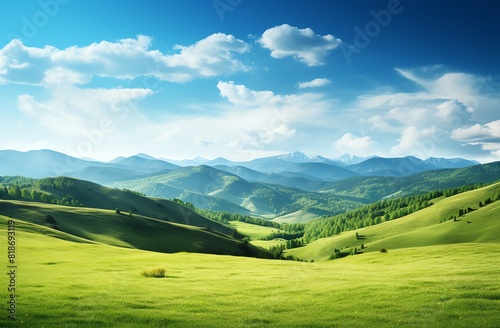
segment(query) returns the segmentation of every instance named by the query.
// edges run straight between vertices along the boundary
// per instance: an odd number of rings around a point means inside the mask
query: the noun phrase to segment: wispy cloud
[[[497,103],[500,98],[498,90],[489,85],[486,78],[469,74],[457,72],[440,73],[436,71],[440,66],[431,68],[407,70],[397,69],[401,76],[421,87],[420,91],[412,93],[390,92],[369,94],[361,96],[351,105],[357,109],[363,126],[367,123],[373,132],[371,134],[386,140],[392,137],[397,142],[389,147],[391,155],[401,156],[406,155],[414,155],[419,157],[455,155],[461,152],[466,152],[464,146],[477,146],[476,150],[482,148],[484,156],[492,155],[487,151],[492,148],[491,142],[499,142],[490,140],[489,146],[485,147],[482,141],[467,139],[480,132],[492,137],[491,125],[478,125],[474,123],[478,120],[488,121],[493,118],[495,111],[495,98]],[[478,156],[479,151],[473,155]]]
[[[321,87],[331,84],[331,80],[326,78],[316,78],[316,79],[306,82],[299,82],[298,84],[298,89],[311,88]]]
[[[310,66],[316,66],[324,64],[327,56],[331,51],[339,46],[341,40],[329,34],[323,36],[315,33],[311,28],[300,29],[287,24],[283,24],[266,30],[258,41],[262,47],[271,50],[271,57],[280,59],[290,56]]]
[[[18,96],[18,107],[20,111],[37,120],[43,125],[52,131],[58,133],[60,138],[71,137],[84,137],[87,132],[100,127],[101,122],[122,120],[134,107],[134,103],[152,94],[152,91],[148,89],[80,89],[73,86],[58,88],[53,90],[48,100],[38,100],[34,96],[26,94]]]
[[[476,124],[466,128],[459,128],[454,130],[451,135],[452,138],[464,143],[466,145],[479,146],[484,151],[488,152],[498,160],[500,160],[500,120],[496,120],[485,124]]]

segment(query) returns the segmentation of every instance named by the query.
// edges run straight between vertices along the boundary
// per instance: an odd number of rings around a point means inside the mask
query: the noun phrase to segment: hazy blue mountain
[[[92,166],[106,166],[107,164],[91,161],[79,159],[57,152],[50,150],[37,150],[25,152],[21,152],[12,150],[0,150],[0,175],[20,175],[33,178],[39,178],[66,175],[72,172],[80,170]]]
[[[160,159],[176,165],[184,167],[185,166],[195,166],[204,164],[210,161],[200,156],[197,156],[196,158],[190,159],[177,160],[167,159],[162,158]]]
[[[334,181],[344,179],[350,177],[357,176],[358,174],[345,168],[336,165],[332,165],[323,163],[313,163],[310,162],[306,163],[295,163],[292,165],[287,165],[286,167],[278,168],[276,172],[279,173],[287,172],[296,173],[301,173],[313,178],[314,179],[320,181]]]
[[[115,158],[108,163],[115,163],[120,161],[126,158],[122,156],[118,156],[120,157]]]
[[[284,161],[296,163],[306,163],[311,161],[311,157],[308,156],[301,152],[297,151],[277,156],[273,157]]]
[[[431,170],[401,177],[393,176],[367,176],[349,178],[339,181],[326,184],[322,191],[331,193],[336,195],[340,194],[363,198],[374,201],[394,195],[401,196],[412,195],[437,190],[441,190],[458,187],[469,184],[484,183],[491,183],[500,180],[500,162],[495,162],[491,163],[468,166],[464,168]]]
[[[281,185],[286,187],[300,189],[306,191],[316,191],[324,187],[326,183],[325,181],[319,181],[313,177],[302,173],[284,172],[279,174],[271,173],[264,173],[253,170],[243,166],[232,166],[218,165],[213,167],[233,174],[234,174],[250,182],[256,182]]]
[[[179,168],[179,166],[160,160],[156,159],[150,159],[137,155],[126,158],[124,158],[114,163],[121,166],[126,169],[131,170],[137,171],[143,173],[150,173],[167,170],[174,170]]]
[[[228,160],[222,157],[219,157],[212,160],[208,161],[203,164],[211,166],[221,165],[234,166],[239,165],[239,163]]]
[[[102,167],[90,166],[81,170],[74,172],[69,173],[65,175],[74,178],[91,181],[96,183],[103,184],[108,184],[113,182],[118,181],[133,179],[138,177],[143,176],[143,173],[135,171],[122,168],[112,167]]]
[[[459,158],[435,158],[431,157],[423,161],[427,164],[433,165],[440,168],[463,168],[468,166],[480,164],[480,163],[476,161]]]
[[[446,159],[444,158],[429,158],[425,160],[422,160],[412,156],[406,156],[408,157],[396,158],[389,158],[373,157],[357,164],[347,166],[346,169],[353,171],[366,176],[407,176],[426,171],[439,169],[452,168],[462,168],[478,164],[478,162],[459,158]]]
[[[345,163],[333,159],[329,159],[322,156],[316,155],[310,157],[310,162],[316,162],[334,165],[341,166],[345,166]]]
[[[138,156],[134,156],[127,158],[118,158],[109,163],[79,159],[57,152],[49,150],[40,150],[24,152],[9,150],[0,150],[0,175],[20,175],[33,178],[39,178],[59,176],[66,176],[85,179],[100,183],[105,183],[126,178],[129,179],[136,176],[161,171],[178,169],[178,166],[159,160],[151,160]]]
[[[406,156],[408,157],[396,158],[388,158],[374,157],[357,164],[347,166],[346,168],[350,170],[366,176],[408,176],[416,173],[441,168],[431,163],[427,163],[422,160],[412,156]]]
[[[370,157],[364,158],[366,157],[360,157],[349,154],[345,154],[341,156],[333,159],[336,162],[342,163],[344,165],[351,165],[360,163],[370,158]]]
[[[139,153],[134,156],[136,156],[149,160],[158,160],[158,159],[154,157],[144,153]]]
[[[306,209],[318,215],[324,215],[335,212],[342,212],[349,208],[355,208],[363,204],[361,200],[348,197],[340,197],[308,192],[279,185],[250,182],[234,174],[208,166],[204,165],[193,167],[186,167],[164,174],[114,183],[114,186],[135,190],[150,196],[168,198],[178,198],[184,201],[189,202],[200,208],[218,210],[231,211],[246,215],[282,215]],[[258,172],[252,172],[245,168],[240,168],[240,173],[251,174],[255,177],[259,177]]]

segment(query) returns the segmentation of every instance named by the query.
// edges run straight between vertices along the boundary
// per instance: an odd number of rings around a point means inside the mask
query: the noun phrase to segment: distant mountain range
[[[268,217],[285,215],[299,211],[307,212],[311,216],[329,215],[357,207],[367,202],[383,198],[397,192],[410,193],[425,189],[425,181],[433,174],[421,175],[427,172],[436,172],[432,185],[439,189],[439,176],[454,181],[445,185],[464,182],[464,178],[450,177],[451,171],[481,165],[477,162],[459,158],[430,158],[423,160],[415,157],[389,158],[374,157],[364,158],[347,155],[334,159],[317,156],[308,156],[299,152],[256,159],[245,162],[236,162],[221,158],[208,161],[200,158],[173,163],[144,154],[117,158],[110,162],[102,162],[76,158],[60,153],[48,150],[21,152],[3,149],[0,153],[0,176],[22,176],[34,178],[65,176],[91,181],[96,183],[139,191],[149,196],[168,198],[178,198],[202,208]],[[471,181],[470,183],[485,182],[483,176],[481,181]]]
[[[308,156],[300,152],[294,152],[287,154],[256,159],[246,162],[234,162],[221,157],[210,161],[200,158],[171,162],[153,157],[146,154],[138,154],[127,158],[119,157],[109,162],[102,162],[84,159],[80,159],[50,150],[39,150],[24,152],[9,150],[0,150],[0,175],[20,175],[36,178],[65,175],[78,176],[85,174],[107,176],[104,180],[113,181],[117,175],[120,181],[126,175],[134,176],[155,173],[162,171],[172,171],[184,166],[190,166],[205,165],[213,167],[225,168],[229,171],[234,171],[236,167],[243,167],[259,173],[270,174],[278,174],[283,177],[290,178],[303,178],[319,181],[335,181],[354,176],[407,176],[424,171],[449,168],[462,168],[480,163],[460,158],[447,159],[443,158],[430,158],[423,160],[411,156],[399,158],[385,158],[377,157],[363,158],[350,155],[345,155],[335,159],[330,159],[320,156]],[[105,174],[96,174],[96,170],[107,170]]]

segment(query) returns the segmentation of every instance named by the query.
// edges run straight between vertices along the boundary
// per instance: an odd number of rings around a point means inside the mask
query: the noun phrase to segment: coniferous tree
[[[14,185],[9,188],[9,195],[13,196],[14,197],[21,197],[21,190],[18,184]]]

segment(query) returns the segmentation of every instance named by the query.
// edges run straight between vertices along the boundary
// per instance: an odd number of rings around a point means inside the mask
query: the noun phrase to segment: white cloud
[[[271,50],[271,57],[279,59],[290,56],[304,63],[309,66],[314,66],[323,65],[328,54],[340,44],[341,40],[336,38],[332,35],[328,34],[323,36],[315,34],[313,30],[309,28],[301,29],[286,24],[267,29],[258,41],[262,47]]]
[[[306,82],[299,82],[298,85],[299,89],[308,88],[322,87],[330,84],[331,82],[332,81],[326,78],[317,78],[313,80]]]
[[[485,124],[477,124],[464,128],[459,128],[452,131],[451,138],[463,143],[465,145],[469,145],[481,147],[481,149],[490,154],[494,160],[500,160],[500,120],[496,120]]]
[[[19,40],[13,40],[0,50],[0,58],[4,58],[0,62],[0,83],[14,83],[25,84],[40,85],[44,77],[46,69],[51,66],[51,56],[55,49],[51,47],[39,48],[27,47]]]
[[[447,122],[451,123],[455,121],[461,122],[469,120],[473,111],[473,109],[460,102],[456,99],[452,99],[437,106],[437,110],[436,116],[441,119]]]
[[[427,98],[457,99],[458,101],[468,105],[473,108],[479,96],[477,92],[481,78],[478,77],[471,74],[456,72],[446,73],[436,76],[424,77],[417,75],[416,71],[406,70],[396,68],[396,71],[402,75],[405,78],[414,82],[425,90],[423,94]]]
[[[435,137],[437,129],[433,126],[423,129],[419,129],[414,126],[407,126],[404,130],[399,139],[399,144],[391,148],[391,154],[398,156],[414,155],[421,158],[425,158],[433,156],[431,154],[426,153],[426,145],[435,143]]]
[[[114,42],[103,41],[82,47],[73,46],[62,50],[52,47],[38,48],[25,46],[20,40],[13,40],[0,51],[0,83],[17,83],[39,85],[46,83],[52,85],[60,78],[67,84],[80,84],[90,82],[92,76],[98,76],[122,79],[131,79],[139,77],[155,77],[161,80],[173,82],[186,82],[198,78],[220,76],[242,71],[248,71],[247,67],[234,56],[248,51],[249,45],[231,35],[217,33],[188,46],[177,45],[173,48],[180,52],[172,55],[162,53],[157,50],[151,50],[152,38],[145,36],[139,36],[135,39],[124,39]]]
[[[218,109],[218,115],[211,115],[209,111],[195,117],[181,117],[172,115],[167,115],[148,129],[156,138],[152,140],[152,144],[160,144],[171,153],[178,154],[191,153],[190,157],[199,156],[210,158],[216,156],[224,156],[241,160],[249,160],[259,156],[264,156],[284,152],[304,144],[321,143],[311,126],[326,123],[321,118],[329,104],[320,95],[307,93],[298,95],[294,94],[284,95],[265,90],[253,90],[244,85],[237,84],[232,82],[219,82],[218,87],[224,103],[206,104]]]
[[[490,122],[483,125],[479,124],[476,124],[467,128],[461,128],[455,129],[452,133],[451,137],[457,140],[471,142],[492,142],[490,141],[500,142],[500,120],[495,120],[497,121]],[[500,143],[499,147],[500,149]]]
[[[401,76],[414,82],[420,86],[421,90],[412,93],[392,92],[393,88],[386,88],[358,97],[356,102],[351,104],[352,112],[357,113],[360,129],[371,129],[370,134],[379,141],[379,145],[391,150],[388,155],[414,155],[418,157],[439,156],[456,156],[482,158],[490,158],[490,153],[486,147],[491,147],[491,132],[485,133],[490,127],[484,123],[496,120],[497,105],[500,100],[500,94],[496,83],[491,76],[487,78],[464,73],[436,72],[443,67],[436,67],[408,70],[397,69]],[[465,137],[477,132],[473,129],[479,130],[490,137],[490,144],[486,145],[486,141],[479,142],[473,138],[469,141]],[[479,121],[483,124],[473,125]],[[397,140],[396,144],[390,140]]]
[[[82,136],[85,132],[99,127],[100,123],[106,120],[121,120],[134,109],[134,102],[152,94],[152,91],[147,89],[79,89],[75,87],[65,87],[52,90],[50,99],[45,101],[36,100],[34,96],[25,94],[18,96],[18,108],[24,113],[37,120],[52,131],[58,133],[61,137]]]
[[[43,80],[44,84],[51,86],[60,86],[81,84],[85,84],[89,83],[92,79],[90,75],[80,73],[73,71],[60,67],[56,67],[46,71],[45,75]]]
[[[276,95],[271,91],[257,91],[251,90],[245,86],[236,84],[232,81],[226,82],[220,81],[217,85],[221,95],[226,98],[232,103],[239,106],[259,106],[265,104],[274,104],[278,102],[282,101],[281,97]]]
[[[360,156],[373,155],[373,147],[377,144],[368,136],[358,137],[350,133],[345,133],[341,138],[337,140],[334,144],[337,150],[341,153],[347,153],[356,155]]]
[[[210,147],[214,145],[216,143],[213,141],[208,140],[198,137],[197,136],[194,140],[194,144],[197,146],[201,146]]]

